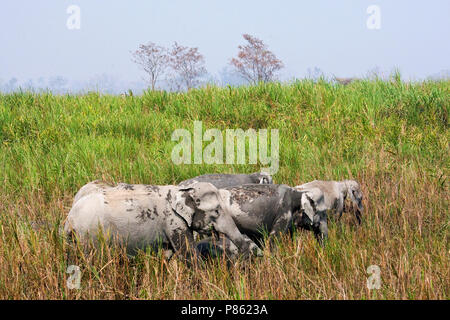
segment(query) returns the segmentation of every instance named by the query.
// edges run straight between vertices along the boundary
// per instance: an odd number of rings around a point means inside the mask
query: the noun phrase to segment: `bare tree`
[[[143,44],[139,45],[139,49],[132,53],[132,60],[142,68],[149,76],[152,90],[154,90],[159,76],[166,70],[169,65],[169,57],[165,48],[157,45],[151,42],[145,45]]]
[[[267,49],[267,45],[261,40],[248,34],[244,34],[243,37],[247,42],[247,44],[238,46],[239,50],[237,58],[232,58],[230,64],[236,68],[237,72],[243,76],[247,80],[253,83],[274,81],[275,73],[284,67],[283,63],[270,51]]]
[[[170,52],[170,61],[172,69],[178,74],[178,78],[182,85],[188,89],[195,87],[200,83],[199,78],[206,75],[207,71],[204,65],[205,61],[203,55],[199,53],[198,48],[193,48],[180,45],[176,42],[175,41]]]

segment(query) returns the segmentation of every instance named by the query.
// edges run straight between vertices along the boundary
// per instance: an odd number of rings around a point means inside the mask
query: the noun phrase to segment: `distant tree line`
[[[187,90],[196,87],[200,84],[202,78],[207,75],[204,56],[199,51],[197,47],[192,47],[182,46],[175,41],[171,48],[166,48],[151,42],[139,45],[138,49],[132,53],[132,61],[136,63],[146,74],[146,78],[152,90],[155,89],[158,81],[162,76],[166,76],[166,80],[174,90]],[[222,76],[232,76],[233,72],[252,84],[275,81],[277,72],[284,67],[283,63],[271,52],[263,41],[251,35],[243,34],[246,44],[238,46],[239,50],[237,56],[231,59],[229,63],[233,70],[226,69],[222,70]]]
[[[55,76],[48,79],[41,77],[40,76],[37,80],[29,79],[24,82],[20,82],[16,77],[12,77],[12,78],[5,82],[0,80],[0,91],[5,92],[12,92],[20,90],[29,91],[39,91],[50,90],[50,88],[53,92],[60,93],[65,92],[68,88],[68,80],[62,76]]]
[[[153,90],[158,89],[173,91],[182,91],[197,87],[203,83],[212,83],[216,85],[242,85],[247,83],[256,84],[261,82],[265,83],[277,80],[278,72],[284,68],[284,64],[268,47],[262,40],[248,34],[243,34],[244,44],[238,46],[237,55],[229,60],[228,64],[218,72],[218,77],[212,75],[207,72],[205,65],[205,59],[197,47],[184,46],[176,42],[169,48],[164,47],[151,42],[139,45],[136,51],[131,51],[132,59],[145,74],[145,84],[139,81],[125,81],[119,77],[107,74],[95,75],[86,81],[70,81],[62,76],[56,76],[46,79],[41,77],[36,80],[31,79],[21,82],[14,77],[6,81],[0,80],[0,92],[29,91],[50,91],[57,94],[74,93],[84,93],[90,91],[97,91],[110,94],[120,94],[126,92],[141,92],[149,87]],[[358,78],[344,78],[333,75],[326,75],[319,67],[308,68],[306,78],[313,81],[321,80],[346,85],[358,80]],[[389,73],[383,73],[378,66],[368,72],[366,78],[372,80],[376,79],[385,81],[400,79],[400,72],[396,69]],[[444,70],[427,78],[429,80],[450,80],[450,70]]]

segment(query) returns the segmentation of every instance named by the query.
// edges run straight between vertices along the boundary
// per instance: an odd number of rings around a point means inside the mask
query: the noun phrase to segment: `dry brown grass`
[[[221,259],[209,261],[206,265],[189,268],[177,258],[167,261],[160,256],[142,253],[134,259],[129,259],[118,249],[105,246],[87,253],[72,248],[58,233],[58,228],[70,208],[72,198],[69,193],[61,199],[44,200],[38,193],[19,198],[12,202],[3,194],[0,201],[1,221],[0,254],[0,297],[11,299],[200,299],[433,299],[449,299],[450,276],[448,232],[448,191],[429,176],[414,169],[402,168],[385,175],[377,174],[374,167],[369,167],[359,177],[366,195],[364,223],[358,228],[349,213],[339,222],[330,221],[330,241],[324,249],[318,246],[311,233],[300,231],[292,237],[284,236],[270,253],[267,246],[263,257],[249,261],[237,261],[230,265]],[[81,290],[69,290],[66,285],[68,264],[80,265],[82,273]],[[367,269],[368,265],[378,265],[381,269],[382,287],[379,291],[366,289]],[[42,221],[39,225],[33,229],[31,221]]]

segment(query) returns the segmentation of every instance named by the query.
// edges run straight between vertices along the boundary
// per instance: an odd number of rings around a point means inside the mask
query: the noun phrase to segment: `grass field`
[[[450,299],[449,190],[449,124],[450,81],[405,83],[398,80],[389,81],[357,81],[345,86],[323,82],[301,81],[284,85],[275,83],[253,87],[227,88],[208,87],[186,93],[148,92],[140,96],[121,97],[96,94],[55,96],[51,94],[20,93],[0,95],[0,299],[350,299]],[[319,247],[311,233],[304,231],[279,239],[275,248],[264,250],[264,257],[248,261],[237,261],[229,267],[223,260],[208,261],[207,265],[190,269],[179,259],[167,261],[160,256],[143,252],[131,261],[118,249],[104,246],[87,254],[70,247],[58,231],[68,212],[75,192],[88,181],[102,179],[113,182],[156,184],[173,184],[196,175],[215,172],[244,173],[259,171],[259,165],[174,165],[170,157],[173,146],[170,135],[177,127],[193,131],[193,120],[202,120],[204,129],[251,128],[280,129],[280,169],[274,176],[275,182],[295,185],[316,179],[338,180],[352,178],[360,181],[365,194],[363,224],[358,228],[350,215],[338,223],[330,221],[329,241],[324,248]],[[66,286],[69,253],[82,272],[81,289],[70,289]],[[369,290],[366,286],[369,265],[379,265],[381,272],[381,290]]]

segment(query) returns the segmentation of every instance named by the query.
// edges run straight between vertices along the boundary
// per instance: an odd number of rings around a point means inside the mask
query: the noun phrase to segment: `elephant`
[[[195,177],[181,182],[178,186],[183,186],[188,185],[194,182],[208,182],[212,184],[217,188],[222,188],[239,185],[248,184],[272,184],[273,180],[270,174],[263,172],[258,173],[246,174],[207,174]]]
[[[358,224],[361,224],[362,219],[361,218],[363,207],[362,203],[363,195],[359,183],[353,180],[335,181],[328,181],[316,180],[294,187],[300,191],[309,191],[309,194],[321,210],[326,210],[336,215],[339,220],[345,210],[346,212],[345,201],[348,197],[356,207],[355,216]]]
[[[194,230],[202,234],[209,235],[213,232],[224,235],[233,242],[244,256],[249,256],[253,254],[260,255],[260,249],[247,237],[240,233],[232,218],[229,209],[225,204],[226,192],[218,189],[209,183],[201,182],[182,187],[173,185],[163,186],[121,183],[117,185],[110,185],[100,181],[93,181],[82,187],[77,194],[72,207],[65,222],[64,231],[67,236],[75,235],[83,242],[91,240],[97,244],[100,230],[107,235],[107,239],[113,239],[126,246],[127,252],[131,256],[135,255],[138,249],[161,247],[165,249],[165,254],[168,259],[175,252],[180,252],[190,259],[193,253],[198,254],[193,237]]]
[[[271,243],[276,235],[290,232],[295,229],[302,228],[313,230],[316,237],[320,244],[323,244],[328,235],[326,212],[317,212],[314,201],[308,196],[306,192],[299,191],[286,185],[270,184],[244,184],[244,185],[222,188],[226,193],[226,205],[230,205],[230,212],[240,232],[246,235],[256,243],[260,243],[266,233],[269,237]],[[228,239],[224,238],[218,239],[209,238],[197,241],[197,249],[204,255],[214,256],[224,252],[230,255],[235,255],[237,249]]]

